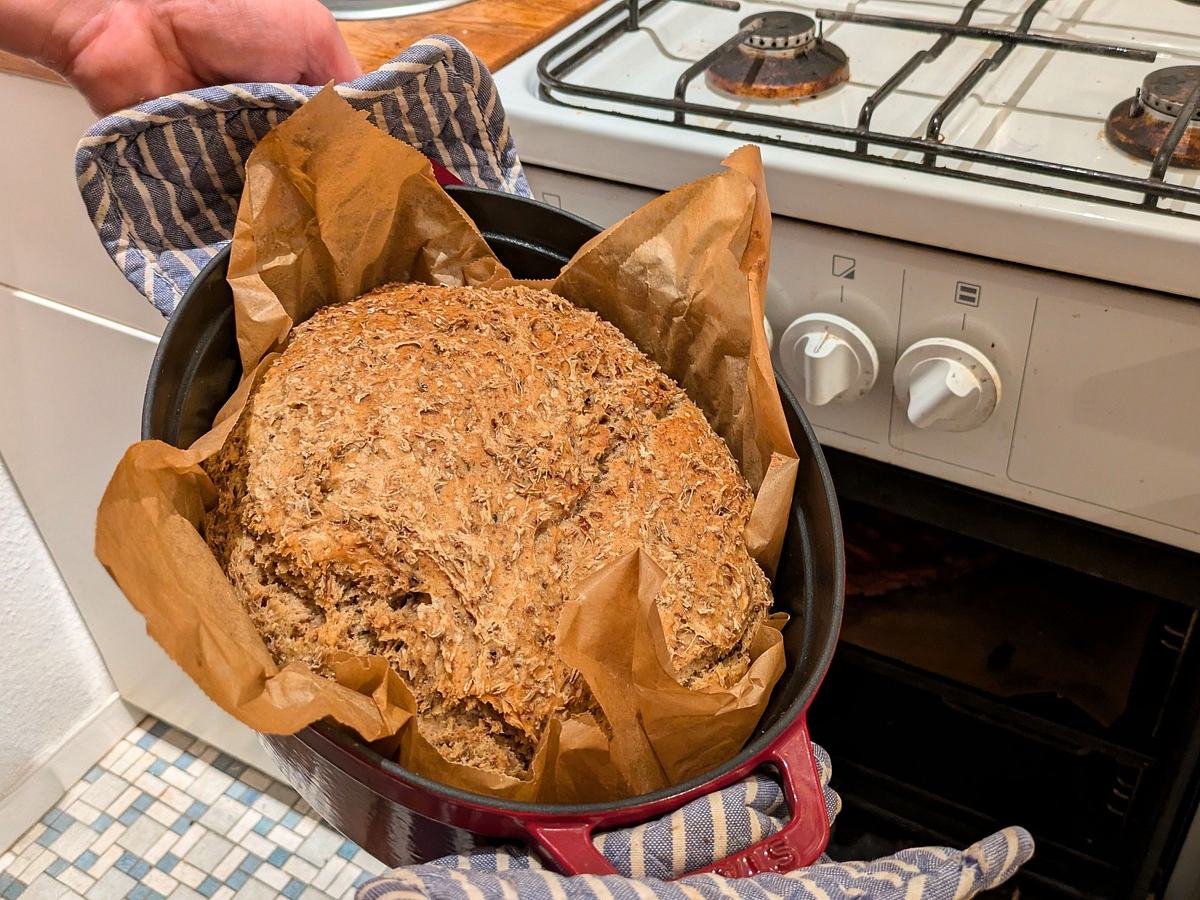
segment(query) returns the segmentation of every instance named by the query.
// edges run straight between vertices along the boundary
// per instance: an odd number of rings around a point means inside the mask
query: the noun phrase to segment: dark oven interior
[[[1034,860],[1002,893],[1027,897],[1140,897],[1163,888],[1197,806],[1197,754],[1200,737],[1200,654],[1195,642],[1200,557],[833,450],[828,451],[845,523],[848,585],[843,630],[835,661],[810,714],[812,734],[834,758],[834,783],[846,806],[835,824],[831,853],[838,859],[873,858],[916,843],[964,846],[1001,826],[1019,824],[1029,829],[1038,845]]]

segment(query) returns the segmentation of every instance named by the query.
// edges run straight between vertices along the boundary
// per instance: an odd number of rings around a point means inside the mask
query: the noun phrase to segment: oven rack
[[[836,778],[844,808],[837,819],[829,853],[839,858],[853,858],[859,855],[836,849],[834,845],[845,830],[861,827],[863,819],[881,821],[907,834],[905,841],[882,849],[876,852],[896,852],[916,845],[965,846],[991,831],[1015,823],[994,819],[932,792],[921,790],[874,768],[838,757]],[[1036,848],[1034,860],[1019,870],[1007,884],[985,897],[1017,899],[1032,897],[1038,900],[1113,900],[1122,876],[1121,868],[1111,861],[1087,856],[1039,833],[1034,834]]]
[[[1054,896],[1120,896],[1133,880],[1144,881],[1149,872],[1136,873],[1141,851],[1126,845],[1133,831],[1149,836],[1143,827],[1161,803],[1180,760],[1170,751],[1147,756],[1114,749],[1079,734],[1080,741],[1042,729],[1030,730],[1006,701],[842,641],[831,672],[809,715],[815,737],[835,758],[835,785],[848,806],[876,803],[890,815],[919,819],[924,830],[932,826],[945,833],[936,842],[961,845],[1004,825],[1020,824],[1030,828],[1038,845],[1037,859],[1023,871],[1026,877],[1052,889]],[[1077,835],[1057,813],[1022,819],[1017,812],[981,807],[977,799],[961,795],[962,785],[940,788],[925,775],[944,772],[944,765],[961,753],[960,782],[965,773],[992,771],[999,778],[1008,751],[996,750],[993,742],[1015,746],[1019,734],[1023,765],[1034,768],[1007,771],[1018,779],[1014,789],[1042,796],[1041,789],[1022,785],[1025,775],[1036,776],[1043,766],[1086,765],[1092,789],[1078,796],[1092,798],[1090,813],[1077,818],[1094,826]],[[912,753],[905,750],[916,732],[953,748],[949,756],[934,754],[926,769],[906,772],[914,763]],[[848,734],[832,723],[849,707],[861,718],[880,717],[875,751],[860,729]],[[940,705],[948,716],[939,732],[928,711]],[[885,760],[895,761],[896,753],[907,758],[896,771]],[[1145,884],[1127,896],[1146,896]],[[1064,787],[1063,798],[1072,796],[1076,788]]]
[[[1165,181],[1170,160],[1185,134],[1186,125],[1200,109],[1200,84],[1191,92],[1144,178],[943,142],[941,126],[984,77],[1001,66],[1016,47],[1024,45],[1150,62],[1157,51],[1030,33],[1029,28],[1048,0],[1031,0],[1015,28],[979,27],[970,22],[983,0],[969,0],[955,23],[817,9],[814,14],[819,21],[842,21],[930,33],[938,37],[927,49],[918,51],[863,102],[855,127],[714,106],[687,100],[688,87],[718,55],[736,46],[762,26],[756,19],[685,70],[676,83],[672,98],[656,97],[573,82],[569,77],[579,66],[627,34],[638,30],[643,19],[672,2],[685,2],[733,11],[741,8],[737,0],[623,0],[551,47],[539,60],[537,69],[542,99],[559,105],[728,137],[970,181],[1109,205],[1141,209],[1198,220],[1200,212],[1161,206],[1164,199],[1200,204],[1200,189]],[[873,113],[901,84],[924,64],[933,61],[958,37],[995,41],[999,46],[948,91],[918,137],[872,130]],[[779,130],[772,135],[709,127],[688,119],[704,117]],[[871,151],[873,146],[921,154],[920,160],[896,158]],[[947,165],[948,160],[989,166],[1004,174],[972,171]],[[832,146],[805,141],[806,137],[845,139],[852,147]],[[594,100],[622,105],[617,111],[589,106],[579,101]],[[1042,183],[1022,176],[1052,177],[1079,187]],[[1085,189],[1090,186],[1122,191],[1124,196],[1099,195]],[[671,112],[670,120],[643,113],[650,110]]]

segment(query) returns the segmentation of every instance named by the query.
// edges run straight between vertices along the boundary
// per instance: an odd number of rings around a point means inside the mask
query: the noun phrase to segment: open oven
[[[1164,890],[1196,805],[1200,717],[1200,652],[1196,640],[1200,559],[1188,553],[830,449],[846,529],[848,590],[841,644],[811,716],[813,732],[835,759],[836,785],[846,806],[837,820],[831,852],[838,858],[870,858],[916,843],[963,845],[996,827],[1020,823],[1038,842],[1035,858],[1005,891],[1025,897],[1141,897]]]

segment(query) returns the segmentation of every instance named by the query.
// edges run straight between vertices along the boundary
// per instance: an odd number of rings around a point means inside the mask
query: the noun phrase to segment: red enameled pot
[[[263,735],[265,746],[299,793],[326,821],[390,866],[411,865],[498,841],[526,841],[559,870],[571,874],[611,874],[615,870],[591,843],[593,833],[644,822],[672,812],[689,801],[733,783],[760,769],[774,770],[784,787],[792,818],[779,833],[704,870],[735,877],[763,871],[786,871],[812,863],[827,844],[829,825],[804,717],[831,660],[841,619],[844,583],[841,525],[832,483],[819,445],[793,394],[780,384],[789,425],[801,462],[788,532],[774,584],[775,607],[792,616],[783,633],[788,664],[755,734],[738,757],[694,780],[660,792],[611,803],[568,806],[507,802],[446,787],[400,767],[337,727],[319,723],[290,736]],[[199,274],[182,299],[162,337],[150,375],[143,413],[142,435],[184,447],[209,429],[215,413],[233,391],[240,375],[225,249]],[[451,185],[448,191],[473,219],[501,260],[519,278],[551,278],[579,247],[599,231],[596,226],[547,205],[514,196]],[[443,170],[439,179],[452,185],[455,179]]]

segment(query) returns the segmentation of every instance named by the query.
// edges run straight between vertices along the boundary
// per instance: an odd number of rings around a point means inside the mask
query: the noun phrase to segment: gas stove
[[[709,173],[737,145],[761,145],[776,224],[768,314],[777,366],[798,393],[824,444],[1191,551],[1200,551],[1200,174],[1200,7],[1175,0],[972,0],[950,3],[867,0],[838,7],[716,0],[624,0],[603,6],[505,68],[496,77],[518,147],[537,193],[584,216],[610,223],[657,192]]]

